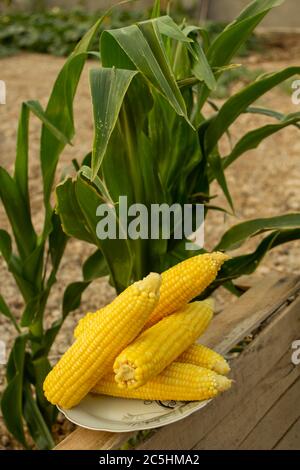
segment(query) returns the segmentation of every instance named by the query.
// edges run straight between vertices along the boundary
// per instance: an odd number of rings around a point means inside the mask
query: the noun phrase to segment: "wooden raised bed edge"
[[[239,356],[231,361],[232,372],[231,376],[235,381],[231,390],[211,402],[204,408],[183,420],[159,429],[146,441],[139,445],[138,449],[239,449],[248,448],[252,449],[291,448],[300,448],[299,430],[300,426],[300,366],[294,366],[291,361],[291,345],[293,341],[300,338],[300,277],[294,275],[276,274],[259,281],[231,305],[214,318],[211,326],[201,340],[205,344],[225,354],[248,335],[255,332],[255,337]],[[92,431],[82,428],[78,428],[57,446],[55,450],[72,450],[76,449],[95,450],[106,450],[117,449],[137,433],[113,433]]]

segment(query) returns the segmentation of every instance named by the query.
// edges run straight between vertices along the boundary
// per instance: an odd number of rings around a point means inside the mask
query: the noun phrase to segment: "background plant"
[[[66,233],[96,245],[106,264],[111,282],[120,293],[132,280],[139,279],[150,271],[161,271],[196,252],[184,250],[185,240],[98,240],[96,234],[96,207],[104,201],[115,206],[119,225],[117,201],[121,195],[127,195],[129,204],[142,203],[149,207],[151,203],[201,203],[205,205],[205,215],[213,210],[234,212],[234,205],[226,180],[226,169],[247,151],[256,147],[266,138],[289,125],[299,125],[300,113],[285,115],[275,111],[254,106],[255,101],[273,88],[299,72],[300,67],[292,67],[251,80],[242,90],[228,98],[220,108],[210,99],[217,88],[217,84],[228,70],[238,70],[231,61],[237,52],[271,8],[281,4],[282,0],[253,1],[238,17],[212,40],[205,29],[183,23],[178,25],[168,16],[160,16],[159,2],[155,2],[152,19],[119,29],[104,31],[100,39],[101,66],[91,71],[90,81],[95,123],[95,136],[92,152],[85,159],[75,179],[68,178],[57,187],[58,210]],[[234,257],[226,263],[210,291],[222,284],[233,292],[238,293],[233,281],[241,275],[253,272],[267,251],[280,244],[300,237],[300,214],[286,214],[278,217],[252,220],[236,225],[225,232],[215,249],[232,250],[240,246],[251,237],[269,231],[253,253]],[[230,132],[230,126],[244,113],[255,113],[274,117],[274,123],[253,130],[242,137],[227,155],[220,155],[219,146],[221,138]],[[227,199],[228,207],[218,207],[212,203],[211,185],[216,180]],[[206,103],[216,112],[207,116]]]
[[[47,53],[58,56],[66,56],[70,54],[76,45],[102,14],[101,12],[90,12],[79,8],[65,11],[57,7],[50,10],[42,10],[26,12],[10,10],[0,16],[0,58],[24,51]],[[139,9],[138,2],[130,9],[116,9],[103,23],[92,42],[91,49],[97,49],[100,35],[103,30],[123,27],[149,17],[148,12]],[[238,54],[245,55],[254,50],[262,50],[262,41],[256,34],[252,34],[241,48]],[[226,26],[215,22],[208,22],[205,26],[211,37],[216,36]],[[179,21],[186,17],[186,12],[172,8],[172,17]]]
[[[293,67],[260,77],[229,98],[219,110],[211,98],[223,73],[233,68],[231,60],[271,8],[280,4],[280,0],[256,0],[232,23],[211,40],[210,34],[201,27],[175,23],[169,16],[160,16],[159,0],[155,2],[151,19],[125,28],[102,31],[99,50],[93,49],[94,39],[104,25],[101,17],[85,35],[66,62],[55,82],[47,107],[44,111],[39,103],[31,101],[23,104],[20,117],[14,175],[9,175],[5,169],[0,169],[0,195],[11,225],[14,245],[7,231],[0,231],[0,251],[24,298],[24,310],[20,322],[15,319],[3,297],[0,301],[0,311],[14,323],[18,334],[7,365],[7,387],[1,399],[2,413],[8,428],[25,446],[24,421],[39,448],[50,448],[53,444],[50,431],[57,412],[44,398],[42,390],[43,379],[51,367],[48,358],[49,351],[66,316],[79,305],[82,292],[93,279],[109,274],[111,284],[120,292],[130,283],[151,271],[160,271],[195,253],[184,250],[185,240],[99,240],[96,236],[96,208],[104,201],[115,206],[119,225],[117,201],[120,195],[128,195],[128,203],[142,202],[148,206],[152,203],[203,203],[207,214],[210,210],[234,211],[225,176],[225,169],[249,149],[254,148],[265,138],[290,125],[299,125],[300,112],[287,116],[275,111],[254,107],[253,103],[266,92],[300,71],[300,67]],[[232,250],[253,236],[267,232],[254,252],[234,257],[226,263],[210,291],[222,285],[238,294],[240,290],[232,282],[242,274],[253,272],[268,249],[300,237],[300,214],[287,214],[267,219],[256,219],[239,224],[226,231],[215,249]],[[74,136],[73,101],[84,63],[91,48],[94,57],[101,58],[101,64],[91,72],[91,88],[95,121],[95,135],[93,149],[77,166],[77,176],[67,178],[56,187],[57,207],[53,207],[50,200],[57,165],[61,152]],[[95,245],[94,254],[84,262],[82,280],[70,284],[63,295],[61,318],[47,329],[44,325],[44,311],[50,291],[55,280],[69,235]],[[31,112],[43,122],[40,143],[40,161],[43,184],[45,217],[43,231],[37,234],[31,221],[28,187],[28,123]],[[250,132],[237,142],[228,155],[219,155],[219,141],[241,114],[246,112],[263,114],[274,117],[274,123]],[[228,207],[215,207],[211,200],[211,183],[216,180],[227,198]],[[207,102],[216,113],[208,117],[203,109]]]

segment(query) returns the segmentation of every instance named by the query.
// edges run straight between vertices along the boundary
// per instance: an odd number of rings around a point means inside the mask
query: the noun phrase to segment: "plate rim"
[[[170,419],[166,422],[159,422],[155,423],[152,422],[147,425],[139,425],[138,423],[130,428],[123,429],[119,428],[96,427],[89,425],[83,424],[79,422],[75,419],[70,417],[67,410],[58,406],[57,407],[60,412],[71,422],[76,425],[85,429],[102,432],[121,433],[126,433],[136,431],[140,431],[144,430],[160,428],[179,421],[187,417],[205,407],[212,399],[207,400],[191,402],[185,402],[188,403],[195,403],[195,407],[190,408],[183,414],[177,414],[175,407],[173,411],[174,417],[170,417]],[[122,397],[121,400],[130,400],[132,399]],[[124,423],[125,427],[127,424],[125,421]],[[112,399],[114,397],[108,396]],[[115,422],[118,423],[118,421]]]

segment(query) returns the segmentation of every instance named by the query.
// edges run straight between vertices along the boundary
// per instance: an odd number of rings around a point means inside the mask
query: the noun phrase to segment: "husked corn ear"
[[[191,346],[179,356],[176,360],[177,362],[188,363],[203,367],[214,371],[219,374],[226,375],[231,371],[228,363],[223,356],[207,347],[199,344],[196,344]]]
[[[177,311],[199,294],[215,279],[220,268],[224,262],[229,257],[225,254],[220,252],[214,252],[212,253],[202,254],[188,259],[178,264],[166,271],[162,273],[162,283],[160,291],[160,298],[158,303],[145,326],[145,330],[165,317]],[[88,314],[80,320],[73,335],[77,338],[89,324],[92,328],[95,321],[96,326],[101,320],[101,315],[102,309],[97,312]]]
[[[224,261],[228,259],[227,255],[221,252],[214,252],[198,255],[190,258],[178,264],[162,273],[162,283],[160,293],[160,299],[158,305],[154,310],[145,326],[147,328],[158,322],[162,318],[182,308],[185,304],[204,291],[208,286],[216,277],[218,272]]]
[[[100,323],[101,323],[101,317],[103,310],[104,309],[99,309],[98,311],[94,312],[90,312],[86,313],[84,317],[80,319],[76,327],[75,327],[73,335],[74,335],[74,338],[78,338],[84,331],[85,329],[89,327],[93,327],[94,321],[96,325]]]
[[[137,339],[123,350],[116,359],[114,363],[115,380],[121,387],[136,388],[144,384],[150,379],[161,372],[195,341],[204,331],[208,325],[213,315],[212,301],[210,299],[200,302],[194,302],[185,306],[181,311],[165,318],[149,329],[144,331]]]
[[[195,365],[174,362],[169,366],[165,370],[137,389],[125,389],[119,388],[114,379],[113,373],[104,377],[97,383],[92,392],[111,396],[149,400],[160,400],[197,401],[209,399],[230,388],[231,384],[231,380],[212,371]]]
[[[72,345],[48,375],[44,383],[44,390],[46,398],[52,403],[65,408],[70,408],[78,404],[81,400],[95,385],[100,378],[111,370],[115,358],[139,333],[156,304],[158,300],[161,278],[159,274],[151,273],[143,280],[135,283],[129,287],[110,304],[103,309],[101,325],[92,329],[88,328]]]

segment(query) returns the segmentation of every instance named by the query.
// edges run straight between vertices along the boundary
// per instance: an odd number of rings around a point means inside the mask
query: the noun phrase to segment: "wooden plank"
[[[119,448],[124,443],[131,437],[135,434],[133,433],[120,433],[100,432],[86,429],[82,428],[78,428],[67,437],[59,444],[55,448],[55,450],[96,450],[103,449],[110,450]]]
[[[274,448],[276,450],[300,450],[300,417],[289,429],[282,439],[278,442]]]
[[[199,449],[213,450],[214,449],[225,450],[236,449],[261,419],[300,375],[300,368],[298,369],[291,364],[291,349],[289,344],[288,349],[280,360],[276,363],[272,369],[260,383],[249,391],[245,391],[245,397],[236,404],[231,413],[227,414],[200,442],[198,442],[194,448]]]
[[[196,445],[217,426],[220,421],[230,414],[245,397],[245,393],[248,393],[261,382],[282,356],[283,352],[287,350],[292,341],[296,339],[300,329],[300,297],[283,310],[270,322],[244,351],[232,364],[232,376],[235,381],[234,387],[222,396],[214,400],[202,410],[179,422],[168,426],[157,431],[154,436],[140,446],[141,449],[189,449]],[[249,309],[244,309],[246,316]],[[250,303],[250,311],[252,311],[252,303]],[[255,303],[255,299],[250,299]]]
[[[201,342],[209,346],[214,348],[223,354],[227,352],[242,339],[257,328],[261,323],[269,317],[292,296],[300,289],[300,280],[299,276],[287,276],[275,277],[271,276],[260,282],[254,287],[249,290],[214,319],[214,323],[201,338]]]
[[[249,290],[232,305],[214,318],[211,326],[207,333],[201,338],[202,342],[215,348],[224,353],[229,350],[275,311],[281,305],[300,288],[300,276],[273,275],[265,279]],[[78,428],[75,432],[70,435],[55,448],[58,449],[73,449],[77,448],[84,449],[112,449],[120,446],[120,435],[112,433],[105,433]],[[156,434],[159,435],[164,432],[164,428]],[[205,410],[211,409],[211,403]],[[158,446],[160,441],[158,436]],[[157,447],[160,448],[169,448],[167,447]]]
[[[240,445],[238,449],[261,450],[267,450],[272,449],[295,421],[295,419],[300,417],[300,378],[298,378],[294,384],[282,396],[274,405],[271,409],[261,420],[247,437]]]

